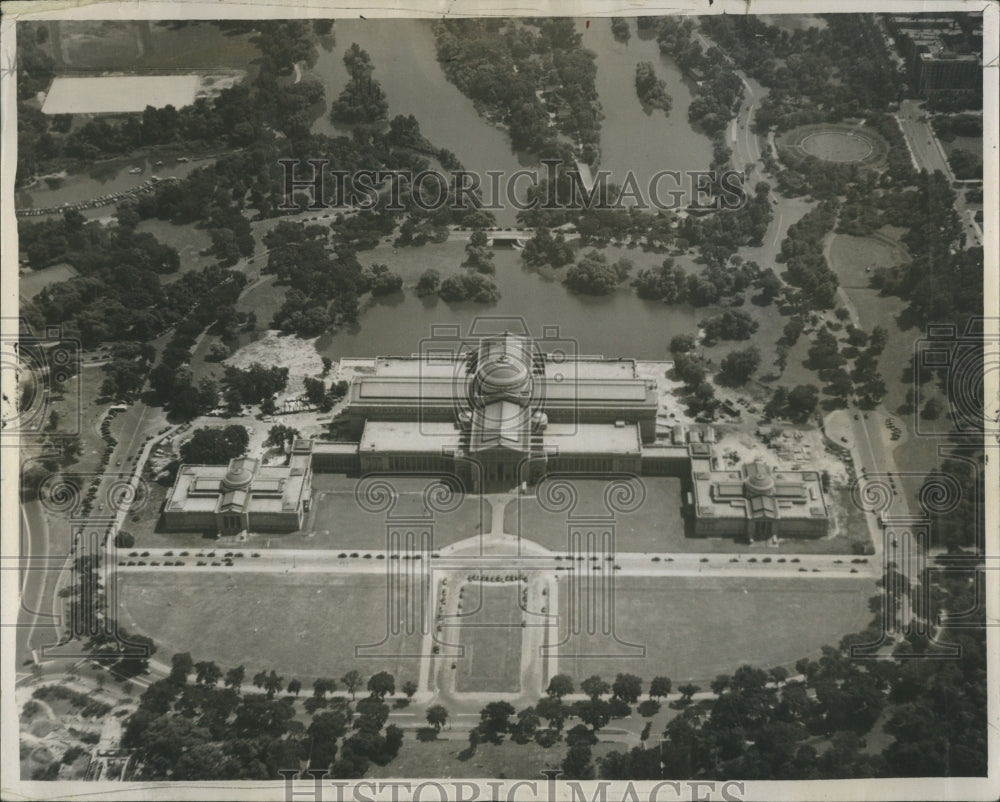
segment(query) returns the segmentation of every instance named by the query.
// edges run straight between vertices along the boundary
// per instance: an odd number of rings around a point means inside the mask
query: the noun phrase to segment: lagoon
[[[412,290],[418,275],[430,266],[447,276],[462,260],[461,245],[452,243],[397,251],[386,245],[360,255],[363,262],[383,262],[406,279],[406,291],[370,303],[353,329],[322,337],[317,343],[319,352],[334,359],[349,356],[414,353],[435,324],[455,324],[465,333],[478,318],[510,319],[521,320],[533,335],[540,336],[545,326],[555,326],[583,353],[656,359],[667,357],[669,340],[677,333],[694,333],[696,324],[694,309],[641,300],[627,284],[609,297],[572,296],[561,284],[562,271],[543,273],[526,269],[517,251],[494,250],[501,299],[496,305],[447,304],[436,298],[418,298]],[[632,36],[627,44],[613,39],[609,20],[577,21],[584,45],[597,53],[597,88],[603,109],[600,168],[612,172],[612,181],[632,169],[643,184],[660,169],[703,170],[709,166],[713,149],[708,138],[690,128],[687,117],[692,91],[676,66],[660,52],[654,37],[639,37],[634,18],[629,20]],[[313,71],[325,84],[328,103],[337,97],[348,80],[342,53],[355,42],[368,52],[389,104],[389,115],[414,114],[429,141],[453,151],[466,168],[485,176],[487,170],[513,171],[525,167],[525,155],[512,153],[507,133],[480,118],[472,102],[447,80],[435,56],[432,20],[337,20],[335,47],[322,51]],[[659,111],[646,115],[637,98],[634,84],[635,66],[638,61],[651,61],[674,101],[669,118]],[[609,261],[626,255],[640,267],[661,263],[663,256],[608,247]],[[334,135],[345,133],[323,116],[314,123],[313,131]],[[501,225],[514,225],[516,215],[513,209],[495,213]]]
[[[463,336],[474,326],[491,331],[515,330],[522,324],[532,336],[542,337],[546,327],[558,327],[560,337],[579,353],[611,357],[624,356],[646,359],[669,359],[669,341],[675,334],[696,332],[695,309],[640,299],[626,282],[617,292],[607,296],[572,295],[561,283],[566,270],[538,272],[525,267],[517,250],[494,250],[497,272],[494,279],[503,297],[495,304],[447,303],[435,297],[418,298],[413,288],[421,271],[433,266],[445,276],[463,269],[458,267],[463,255],[461,242],[399,250],[394,261],[390,245],[358,255],[364,264],[381,261],[404,276],[404,291],[372,302],[363,310],[356,328],[321,337],[316,344],[318,352],[333,359],[381,355],[407,355],[420,351],[420,340],[431,336],[433,326],[456,325]],[[664,257],[613,247],[605,250],[610,262],[624,256],[634,261],[637,268],[659,263]]]

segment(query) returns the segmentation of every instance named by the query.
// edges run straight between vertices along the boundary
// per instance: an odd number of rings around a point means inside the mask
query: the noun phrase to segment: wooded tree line
[[[905,75],[892,60],[873,20],[861,14],[822,15],[823,26],[791,31],[768,23],[758,16],[750,15],[705,17],[699,21],[706,33],[743,70],[769,88],[769,92],[755,116],[756,130],[764,132],[774,124],[782,131],[806,123],[836,121],[849,117],[866,117],[872,112],[883,112],[888,104],[901,99]]]
[[[599,776],[606,779],[805,779],[917,776],[983,776],[986,769],[985,670],[985,630],[936,630],[937,640],[960,645],[962,654],[953,660],[906,659],[908,655],[931,653],[935,648],[928,639],[915,634],[900,640],[894,651],[898,659],[862,660],[850,658],[850,646],[877,643],[882,632],[881,613],[882,596],[872,599],[875,616],[867,630],[844,638],[838,648],[825,647],[819,660],[803,659],[794,666],[802,681],[786,681],[787,675],[744,665],[731,676],[721,675],[710,685],[718,697],[681,705],[683,711],[667,725],[662,741],[651,748],[640,746],[626,752],[613,752],[597,762]],[[935,574],[921,579],[932,584],[933,609],[914,606],[934,622],[938,609],[983,609],[970,575]],[[881,753],[867,747],[866,740],[879,721],[893,740]]]
[[[403,741],[403,730],[388,721],[390,708],[385,699],[396,692],[395,677],[380,671],[365,681],[357,671],[349,671],[340,681],[352,696],[330,696],[339,686],[332,678],[318,678],[313,684],[313,695],[303,700],[306,722],[297,707],[303,683],[297,679],[286,680],[275,671],[261,671],[252,676],[252,684],[261,690],[258,694],[247,689],[251,681],[242,665],[225,671],[211,661],[194,661],[188,652],[173,655],[169,676],[152,683],[142,695],[138,709],[126,720],[122,746],[136,749],[137,780],[280,780],[280,771],[328,770],[333,778],[362,778],[372,763],[384,765],[395,757]],[[407,681],[401,688],[408,699],[416,692],[416,684]],[[369,695],[356,701],[356,692],[367,685]]]
[[[62,324],[68,332],[79,336],[86,349],[107,340],[146,342],[184,319],[206,320],[202,329],[215,319],[215,314],[221,307],[234,302],[246,278],[216,265],[186,273],[172,283],[164,285],[160,280],[160,273],[177,271],[179,263],[177,252],[146,233],[136,233],[129,225],[105,226],[99,222],[86,222],[78,212],[68,211],[59,219],[20,226],[20,236],[34,259],[67,258],[81,275],[45,287],[25,307],[25,313],[51,324]]]

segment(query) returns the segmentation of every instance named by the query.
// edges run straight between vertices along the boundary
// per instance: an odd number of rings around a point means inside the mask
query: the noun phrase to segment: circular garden
[[[833,163],[867,165],[873,166],[885,161],[889,146],[883,137],[874,131],[859,125],[829,123],[796,127],[781,136],[781,146],[797,151],[801,155],[811,156],[821,160]]]

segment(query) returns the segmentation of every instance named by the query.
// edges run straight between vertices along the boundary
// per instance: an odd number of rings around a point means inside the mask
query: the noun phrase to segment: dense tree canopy
[[[222,428],[201,428],[194,431],[190,439],[184,442],[179,449],[182,462],[193,464],[203,464],[218,465],[228,463],[232,458],[240,456],[245,452],[249,443],[249,436],[245,427],[240,425],[233,425]]]
[[[565,284],[572,292],[591,295],[605,295],[614,292],[628,277],[631,271],[631,263],[623,258],[609,264],[605,255],[599,251],[591,250],[581,258],[579,262],[568,269],[565,279]]]

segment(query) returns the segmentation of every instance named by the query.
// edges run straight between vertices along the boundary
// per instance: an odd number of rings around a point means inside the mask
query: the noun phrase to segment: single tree
[[[352,699],[356,697],[356,692],[364,685],[364,680],[361,674],[355,670],[351,670],[341,677],[341,681],[345,687],[352,695]]]
[[[596,699],[610,692],[611,686],[597,675],[593,675],[581,682],[581,690],[585,693],[592,699]]]
[[[226,672],[224,682],[225,686],[230,688],[237,689],[242,685],[245,675],[245,668],[241,665]]]
[[[592,745],[597,743],[598,739],[594,732],[590,728],[583,724],[579,724],[569,729],[565,735],[566,744],[571,747],[580,744]]]
[[[395,693],[395,680],[392,674],[383,671],[375,674],[368,680],[367,687],[372,696],[376,698],[381,699],[387,695],[391,695]]]
[[[503,739],[503,735],[510,730],[510,717],[515,715],[515,709],[509,702],[503,701],[489,702],[481,711],[479,724],[476,729],[485,740],[495,743],[500,743]]]
[[[641,693],[642,680],[638,676],[619,673],[612,685],[612,691],[614,697],[628,703],[636,703]]]
[[[562,697],[573,693],[574,689],[572,678],[564,674],[556,674],[551,679],[546,692],[549,696],[561,699]]]
[[[222,671],[214,662],[208,661],[200,661],[193,666],[196,673],[196,680],[198,684],[203,684],[209,686],[215,686],[222,676]]]
[[[431,705],[426,712],[426,719],[429,725],[433,727],[438,733],[447,722],[449,715],[447,709],[441,705]]]
[[[588,725],[596,732],[608,724],[612,714],[612,706],[610,702],[599,698],[595,698],[585,701],[578,702],[573,706],[573,711],[584,723]]]
[[[169,679],[178,684],[182,684],[186,683],[188,676],[194,668],[194,664],[189,652],[174,654],[171,661],[171,669]]]
[[[687,683],[678,687],[678,691],[682,694],[682,698],[686,701],[690,701],[693,697],[693,695],[701,691],[700,687],[691,683]]]
[[[273,698],[274,694],[280,690],[283,686],[283,677],[277,675],[273,669],[267,676],[267,677],[263,684],[264,689],[268,698]]]
[[[536,713],[542,718],[546,719],[549,723],[550,728],[557,731],[562,729],[565,719],[568,714],[566,706],[558,699],[554,697],[543,697],[535,706]]]
[[[657,676],[652,679],[649,689],[649,697],[659,699],[669,695],[672,688],[672,683],[669,678],[662,676]]]

